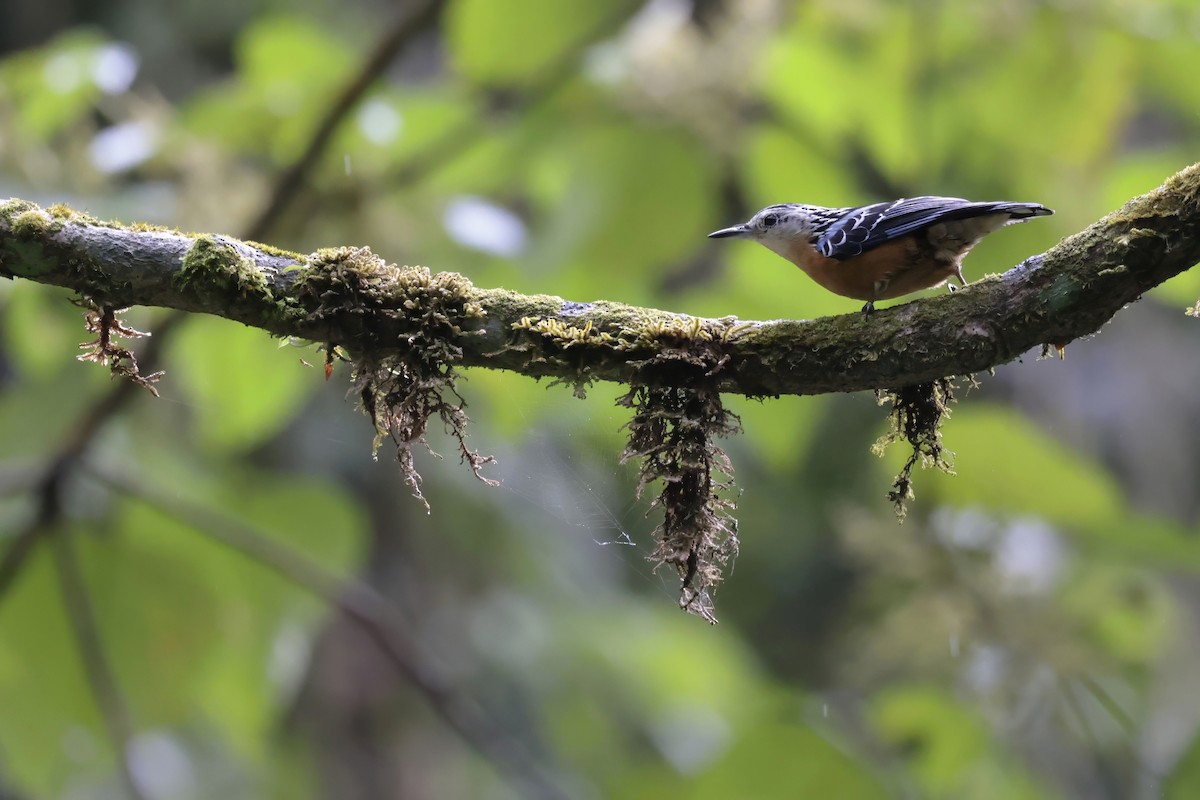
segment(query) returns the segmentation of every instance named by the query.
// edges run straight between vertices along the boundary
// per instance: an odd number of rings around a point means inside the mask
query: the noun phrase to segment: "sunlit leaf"
[[[1154,661],[1172,628],[1173,616],[1173,603],[1165,587],[1151,576],[1121,565],[1109,567],[1094,563],[1087,571],[1080,573],[1064,593],[1064,606],[1079,618],[1081,627],[1099,644],[1114,656],[1140,664]]]
[[[1188,800],[1200,793],[1200,736],[1193,736],[1192,740],[1164,781],[1161,796],[1164,800]]]
[[[8,351],[18,363],[18,369],[31,375],[44,376],[62,367],[78,352],[77,345],[84,340],[82,316],[78,309],[64,302],[62,295],[30,282],[13,283],[4,301],[3,312],[0,318]],[[77,330],[71,330],[71,320],[78,320]]]
[[[813,147],[796,134],[778,126],[760,125],[746,145],[745,184],[753,193],[756,207],[745,209],[747,217],[760,206],[777,203],[794,202],[835,207],[854,205],[867,201],[853,184],[852,178],[840,163],[828,158],[827,153]]]
[[[596,127],[560,140],[556,156],[570,164],[570,176],[564,195],[555,201],[538,232],[538,242],[526,263],[543,272],[553,267],[564,272],[544,289],[581,299],[600,298],[634,301],[666,274],[669,266],[701,248],[714,216],[716,178],[713,165],[695,142],[677,134],[624,127]]]
[[[170,371],[186,390],[188,410],[195,418],[200,436],[208,445],[218,448],[244,449],[271,436],[289,421],[309,393],[320,385],[319,374],[300,365],[298,357],[281,351],[271,339],[261,331],[212,317],[198,316],[189,320],[171,342]],[[171,388],[164,385],[164,393],[170,400]]]
[[[599,22],[614,15],[615,3],[597,3],[586,0],[456,0],[449,8],[446,32],[454,65],[463,75],[479,83],[504,83],[528,79],[553,66],[553,62],[567,52],[588,33],[596,29]]]
[[[189,102],[186,121],[192,131],[244,149],[264,150],[281,159],[294,156],[312,134],[310,125],[328,102],[330,94],[342,83],[355,59],[352,49],[328,30],[309,20],[297,17],[273,17],[259,20],[244,31],[238,42],[236,56],[240,69],[235,79],[210,89]]]
[[[68,31],[44,47],[18,54],[0,63],[0,107],[7,102],[15,113],[17,124],[22,133],[37,141],[56,135],[83,115],[102,93],[92,76],[95,59],[105,39],[95,31],[82,28]]]
[[[767,797],[784,795],[796,797],[852,797],[866,799],[892,797],[870,769],[830,741],[808,728],[797,724],[767,723],[753,729],[734,743],[713,766],[697,774],[687,794],[694,798]]]
[[[737,452],[743,439],[753,447],[754,453],[770,467],[781,470],[792,469],[801,461],[816,431],[815,426],[825,405],[821,397],[786,397],[759,401],[739,396],[725,397],[726,406],[741,417],[743,432],[741,437],[724,445],[727,449]]]
[[[93,698],[89,690],[63,606],[58,582],[49,550],[44,547],[31,558],[19,580],[0,608],[0,704],[5,710],[5,720],[21,720],[20,725],[6,724],[0,727],[0,744],[5,754],[5,769],[22,784],[45,794],[58,793],[68,776],[84,770],[103,773],[111,770],[111,757]],[[83,529],[74,529],[68,534],[79,535]]]
[[[978,504],[993,510],[1038,514],[1048,520],[1074,527],[1101,525],[1121,514],[1122,506],[1115,481],[1092,462],[1055,441],[1015,411],[997,406],[971,402],[954,406],[952,416],[943,423],[943,444],[954,453],[955,476],[950,476],[935,470],[921,470],[914,474],[917,498],[928,497],[955,505]],[[899,442],[891,447],[886,462],[889,468],[898,468],[907,454]]]
[[[903,686],[886,691],[875,699],[872,716],[882,739],[897,751],[903,753],[919,783],[931,797],[979,798],[983,800],[1028,800],[1051,797],[1038,787],[1035,781],[992,741],[984,721],[965,704],[955,700],[943,691],[932,686]]]

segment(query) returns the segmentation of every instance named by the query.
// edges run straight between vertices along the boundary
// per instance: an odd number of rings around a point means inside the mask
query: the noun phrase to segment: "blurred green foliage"
[[[474,420],[472,444],[499,457],[497,490],[480,485],[455,464],[453,444],[432,436],[445,461],[418,456],[433,514],[407,496],[392,463],[370,460],[370,424],[354,411],[342,364],[325,384],[320,351],[213,318],[188,319],[166,342],[161,399],[139,394],[102,428],[62,493],[55,534],[75,540],[101,634],[136,730],[128,758],[148,797],[521,797],[522,781],[466,747],[343,614],[212,540],[213,528],[250,528],[385,593],[407,618],[415,650],[442,684],[475,700],[577,797],[1186,798],[1200,791],[1196,512],[1200,512],[1196,374],[1182,310],[1200,295],[1200,276],[1184,273],[1059,361],[1009,364],[962,396],[943,432],[959,474],[919,473],[907,523],[898,527],[883,493],[906,454],[869,455],[887,414],[868,397],[730,399],[746,430],[727,445],[738,476],[742,553],[718,598],[718,629],[678,613],[672,577],[650,571],[646,499],[635,500],[635,465],[621,465],[621,387],[591,386],[587,399],[513,375],[471,370],[460,385]],[[969,280],[1006,269],[1193,162],[1200,140],[1195,73],[1200,11],[1192,2],[994,3],[866,0],[604,3],[576,0],[448,0],[344,120],[268,240],[293,250],[362,243],[393,261],[465,273],[475,284],[753,319],[855,312],[759,246],[709,242],[704,235],[774,201],[844,205],[921,192],[1045,202],[1059,214],[991,237],[966,261]],[[58,27],[0,59],[0,195],[69,202],[93,214],[233,234],[242,233],[393,18],[382,4],[182,4],[179,25],[144,0],[98,3],[89,24],[14,15],[10,34]],[[121,797],[112,752],[64,612],[55,566],[43,541],[0,596],[0,787],[39,797]],[[38,471],[111,387],[99,369],[72,360],[83,324],[60,291],[0,281],[0,547],[9,548],[38,516]],[[130,322],[153,332],[163,315],[135,310]]]

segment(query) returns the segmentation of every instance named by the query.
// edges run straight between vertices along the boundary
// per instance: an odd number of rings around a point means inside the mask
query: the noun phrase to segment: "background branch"
[[[267,239],[332,140],[332,135],[388,66],[420,33],[433,25],[445,4],[443,0],[426,0],[413,9],[398,15],[367,58],[341,89],[314,129],[301,155],[276,177],[268,202],[245,229],[244,238],[255,240]],[[139,391],[135,381],[119,381],[81,415],[36,483],[40,484],[38,519],[15,537],[0,561],[0,600],[15,579],[38,538],[37,531],[50,526],[61,514],[60,486],[72,473],[75,465],[99,432]],[[183,313],[168,314],[156,324],[154,336],[146,345],[140,359],[147,372],[153,371],[168,340],[186,317]]]
[[[73,532],[59,528],[50,534],[54,559],[64,605],[80,653],[81,661],[89,685],[99,707],[106,731],[112,745],[125,793],[133,800],[142,800],[145,796],[138,784],[129,763],[129,749],[133,730],[127,705],[106,652],[71,538]]]
[[[361,628],[377,645],[383,655],[424,699],[441,720],[473,750],[496,767],[524,796],[550,799],[568,796],[547,767],[547,754],[534,754],[474,699],[451,687],[419,645],[401,611],[381,593],[361,580],[340,576],[295,549],[277,541],[236,519],[178,497],[171,497],[146,483],[116,471],[89,466],[88,472],[111,489],[189,526],[211,540],[245,556],[329,604]]]
[[[341,123],[357,105],[367,91],[385,70],[415,37],[435,23],[445,4],[443,0],[422,0],[414,10],[409,10],[398,17],[357,72],[341,90],[336,99],[328,108],[312,134],[303,153],[276,179],[269,201],[249,227],[245,238],[264,239],[291,204],[309,174],[318,162]]]

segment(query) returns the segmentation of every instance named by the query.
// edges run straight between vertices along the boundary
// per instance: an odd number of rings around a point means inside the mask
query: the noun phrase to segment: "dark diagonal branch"
[[[209,538],[261,564],[293,584],[321,598],[363,629],[412,688],[422,695],[433,711],[476,752],[489,761],[527,797],[556,798],[568,796],[544,765],[545,758],[535,758],[518,738],[504,728],[472,698],[447,685],[417,644],[408,624],[394,604],[363,582],[335,574],[313,560],[233,518],[156,490],[147,484],[108,470],[92,469],[91,474],[117,492],[188,525]]]
[[[400,187],[417,183],[495,132],[493,127],[482,121],[490,112],[497,112],[514,119],[522,110],[538,104],[552,95],[578,73],[578,63],[591,45],[615,33],[642,6],[642,0],[625,0],[615,4],[588,29],[539,69],[528,84],[520,87],[500,89],[492,86],[478,94],[479,113],[468,115],[420,151],[389,169],[380,182],[381,186],[393,191]]]
[[[312,133],[303,152],[277,179],[268,203],[246,229],[245,237],[256,240],[267,238],[282,214],[297,195],[296,191],[314,167],[341,123],[388,66],[415,36],[432,24],[445,4],[444,0],[423,0],[416,8],[398,16],[360,68],[343,87]],[[34,481],[38,486],[39,502],[38,520],[16,535],[0,559],[0,601],[16,578],[39,537],[39,531],[52,524],[59,515],[60,486],[69,477],[78,458],[88,447],[98,431],[137,393],[137,382],[122,381],[111,388],[81,416],[39,478]],[[183,312],[169,315],[156,326],[155,334],[141,354],[141,361],[152,369],[159,361],[165,342],[186,316]]]
[[[458,365],[496,368],[579,383],[644,379],[639,368],[667,348],[698,342],[720,359],[719,391],[752,395],[807,394],[902,386],[989,369],[1044,343],[1062,345],[1094,333],[1123,307],[1153,287],[1200,261],[1200,165],[1192,166],[1084,230],[999,276],[985,278],[952,295],[912,302],[863,318],[857,314],[813,320],[740,321],[735,318],[705,319],[606,301],[578,303],[554,297],[475,287],[459,275],[391,266],[364,248],[327,249],[311,256],[272,252],[222,236],[200,236],[98,223],[57,207],[48,212],[22,200],[0,205],[0,273],[67,287],[105,304],[162,306],[226,317],[278,335],[338,343],[355,354],[406,353],[416,334],[428,334],[431,319],[437,323],[439,340]]]
[[[57,529],[50,534],[55,564],[67,617],[76,640],[85,674],[92,693],[96,699],[106,731],[114,749],[119,773],[127,796],[135,800],[145,798],[129,765],[129,747],[133,731],[127,706],[104,648],[102,639],[76,554],[71,530]]]
[[[433,25],[445,4],[444,0],[420,0],[414,9],[410,9],[401,15],[379,42],[358,71],[342,89],[326,111],[310,138],[304,152],[275,181],[270,200],[248,230],[247,239],[262,239],[271,231],[285,210],[292,202],[304,181],[325,151],[334,133],[372,85],[412,39],[422,31]]]
[[[66,533],[55,529],[55,522],[62,516],[62,489],[97,433],[139,390],[135,381],[117,383],[85,411],[35,481],[38,497],[36,517],[12,538],[0,559],[0,599],[1,603],[46,533],[58,539],[55,550],[64,596],[80,647],[83,662],[111,737],[119,747],[119,766],[129,797],[141,797],[130,773],[124,746],[129,734],[129,723],[95,628],[88,628],[89,608]],[[247,228],[246,235],[252,239],[266,239],[327,147],[335,131],[369,88],[412,39],[431,24],[445,4],[444,0],[423,0],[415,8],[395,21],[356,74],[348,81],[319,122],[301,156],[277,177],[269,202]],[[172,331],[187,317],[183,312],[168,315],[159,325],[141,360],[153,369]]]

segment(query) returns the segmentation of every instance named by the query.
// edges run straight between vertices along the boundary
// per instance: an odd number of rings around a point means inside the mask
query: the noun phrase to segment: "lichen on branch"
[[[661,488],[650,509],[660,508],[664,517],[654,533],[658,543],[650,559],[674,567],[680,577],[680,607],[715,624],[713,592],[723,578],[723,568],[738,552],[737,524],[731,513],[735,506],[732,462],[715,440],[741,432],[739,418],[723,406],[717,379],[727,360],[720,350],[728,337],[708,331],[702,326],[682,324],[659,332],[660,349],[656,356],[638,364],[638,377],[617,403],[634,411],[626,426],[630,434],[621,461],[640,460],[638,496],[653,483]]]
[[[471,283],[456,273],[431,273],[426,267],[400,267],[386,262],[366,248],[343,247],[316,252],[298,274],[295,293],[314,323],[333,318],[352,320],[339,323],[341,330],[354,329],[355,340],[360,343],[354,360],[352,386],[376,429],[375,452],[385,439],[393,442],[403,478],[428,511],[429,506],[421,491],[421,477],[415,466],[414,449],[420,445],[431,451],[426,438],[430,419],[437,417],[456,441],[461,458],[479,479],[493,486],[496,482],[482,475],[481,468],[494,460],[468,447],[466,403],[456,386],[459,376],[455,368],[463,353],[456,343],[466,327],[477,328],[484,315],[480,306],[466,298]],[[326,343],[327,353],[333,353],[337,343]]]
[[[915,497],[912,487],[912,471],[918,462],[924,468],[935,468],[953,475],[952,455],[943,448],[941,424],[950,414],[949,405],[955,401],[954,392],[955,386],[951,378],[941,378],[937,380],[893,390],[879,390],[877,395],[880,405],[891,404],[890,414],[892,429],[881,437],[872,447],[872,452],[881,457],[891,444],[903,440],[911,446],[912,452],[897,475],[887,496],[894,506],[897,518],[903,522],[907,512],[907,502]]]

